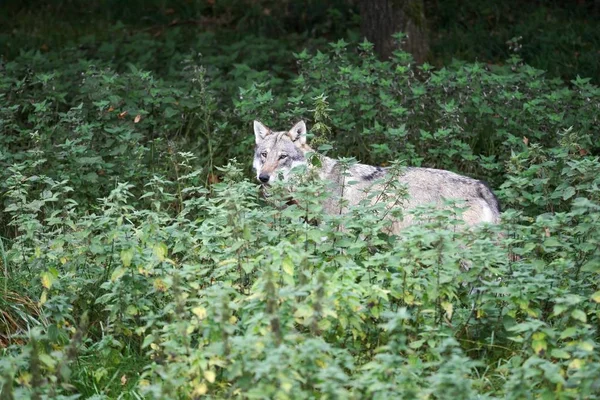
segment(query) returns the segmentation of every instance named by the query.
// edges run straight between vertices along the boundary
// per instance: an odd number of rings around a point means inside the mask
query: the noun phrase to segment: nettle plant
[[[600,180],[596,172],[600,164],[597,156],[589,156],[593,149],[593,136],[584,134],[569,128],[558,133],[556,147],[545,147],[538,142],[529,141],[526,137],[526,148],[519,152],[513,152],[510,159],[507,163],[507,172],[506,179],[501,188],[507,204],[534,215],[535,212],[553,212],[566,211],[570,208],[572,201],[578,197],[584,197],[594,201],[599,201],[598,185]]]
[[[77,74],[43,74],[12,64],[0,79],[1,125],[8,133],[0,140],[3,162],[2,298],[0,340],[0,398],[132,397],[161,398],[231,397],[256,398],[447,398],[593,398],[599,390],[600,204],[598,189],[598,89],[582,78],[567,87],[512,59],[505,68],[458,62],[437,72],[427,64],[415,69],[406,53],[397,53],[390,62],[377,61],[365,42],[355,52],[339,41],[327,53],[298,53],[299,74],[285,84],[269,75],[241,91],[231,107],[214,93],[206,71],[189,61],[184,69],[185,89],[134,67],[124,72],[87,64],[72,68]],[[323,214],[327,186],[308,171],[270,188],[268,198],[261,197],[256,182],[244,178],[250,163],[223,165],[225,158],[251,159],[251,120],[261,118],[267,125],[280,126],[310,115],[317,146],[330,155],[353,155],[365,162],[388,163],[391,183],[345,213]],[[394,236],[387,233],[390,213],[400,219],[405,211],[383,207],[405,196],[404,188],[391,184],[406,164],[454,169],[492,182],[505,206],[502,223],[466,229],[460,223],[461,204],[450,204],[443,210],[423,207],[413,211],[420,222]],[[40,56],[33,65],[42,68],[47,60]],[[350,166],[355,160],[343,157],[340,164]]]
[[[576,397],[595,394],[599,361],[597,356],[599,283],[600,205],[578,196],[564,212],[542,215],[530,222],[518,211],[507,211],[505,224],[461,230],[460,207],[438,210],[425,207],[414,211],[423,223],[409,227],[398,237],[385,235],[385,207],[366,201],[345,214],[325,215],[321,209],[327,187],[308,173],[272,189],[267,202],[259,198],[256,184],[243,179],[243,169],[233,164],[222,170],[223,181],[212,186],[212,195],[195,182],[197,176],[182,153],[180,181],[174,182],[158,177],[147,183],[143,197],[153,207],[139,210],[130,185],[119,185],[87,216],[70,207],[51,209],[53,202],[40,202],[42,214],[24,214],[37,200],[28,198],[27,186],[13,186],[14,216],[22,235],[7,253],[7,263],[27,266],[10,272],[15,276],[42,277],[30,295],[40,299],[41,313],[48,319],[25,345],[16,344],[4,350],[0,373],[4,388],[17,396],[90,394],[101,390],[108,398],[124,391],[152,398],[210,396],[303,397],[395,398],[399,395],[443,397],[449,393],[520,398],[525,395]],[[372,196],[402,196],[401,186]],[[47,181],[66,201],[70,193]],[[294,203],[289,204],[289,185],[294,185]],[[180,200],[177,214],[168,205]]]
[[[283,126],[300,116],[309,119],[315,108],[315,100],[325,94],[330,109],[329,124],[333,128],[330,136],[339,155],[354,156],[363,162],[379,164],[398,158],[406,160],[409,165],[426,166],[456,170],[488,180],[495,185],[501,183],[504,165],[512,151],[520,151],[526,148],[524,140],[554,148],[563,130],[570,129],[584,136],[596,134],[600,123],[600,90],[586,79],[578,78],[568,86],[556,79],[546,79],[543,72],[523,64],[515,55],[503,66],[456,62],[438,70],[430,65],[415,66],[408,53],[398,52],[388,61],[379,61],[373,54],[371,44],[366,42],[354,47],[343,41],[330,44],[329,52],[311,54],[307,51],[296,54],[299,70],[298,76],[282,89],[268,82],[256,83],[240,91],[240,99],[235,103],[236,111],[246,120],[255,119],[257,115],[269,126]],[[591,154],[598,154],[598,142],[593,140],[588,149]]]
[[[595,391],[597,321],[598,281],[595,277],[598,257],[598,205],[578,197],[569,213],[543,216],[530,225],[521,224],[517,213],[509,213],[507,227],[485,226],[472,230],[457,229],[460,209],[415,211],[424,223],[411,227],[398,239],[383,234],[382,208],[363,204],[346,214],[324,216],[319,208],[325,191],[320,181],[295,182],[294,203],[285,207],[290,192],[278,187],[270,191],[269,207],[256,202],[247,182],[227,181],[216,188],[211,215],[200,224],[202,243],[197,257],[188,258],[178,281],[180,298],[151,318],[155,326],[147,326],[144,343],[153,361],[140,380],[140,390],[153,398],[201,396],[291,397],[332,396],[395,398],[399,394],[441,397],[448,393],[487,394],[516,398],[524,396],[523,387],[537,395],[575,397]],[[521,258],[516,262],[509,255],[509,249]],[[503,240],[497,233],[508,228]],[[164,320],[165,311],[173,318]]]
[[[4,104],[0,116],[3,133],[0,145],[4,166],[25,162],[32,166],[31,174],[44,174],[56,180],[67,180],[74,189],[77,202],[88,202],[104,196],[120,182],[129,182],[138,187],[149,181],[155,173],[177,179],[175,155],[182,149],[191,150],[203,149],[201,162],[205,184],[217,161],[213,150],[221,141],[219,133],[227,124],[219,124],[215,116],[218,105],[206,85],[206,70],[188,59],[181,62],[181,68],[173,80],[166,80],[148,71],[138,69],[132,64],[122,73],[106,62],[85,60],[60,70],[54,69],[56,61],[24,55],[21,60],[24,64],[9,63],[0,81],[3,95],[0,99]],[[4,168],[4,180],[8,178],[9,172]],[[65,57],[79,55],[67,53]]]

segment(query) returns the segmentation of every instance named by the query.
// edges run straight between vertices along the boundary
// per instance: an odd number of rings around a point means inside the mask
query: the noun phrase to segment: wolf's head
[[[306,126],[304,121],[300,121],[288,131],[274,132],[258,121],[254,121],[254,129],[256,144],[253,166],[256,171],[258,180],[263,184],[267,184],[280,178],[287,181],[291,169],[297,166],[307,164],[305,152],[310,150],[306,143]]]

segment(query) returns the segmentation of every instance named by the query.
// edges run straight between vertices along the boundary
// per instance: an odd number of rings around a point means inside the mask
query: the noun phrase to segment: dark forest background
[[[534,1],[422,0],[387,1],[332,0],[328,1],[308,0],[133,0],[129,1],[69,0],[40,1],[26,0],[3,0],[0,4],[0,55],[7,61],[23,51],[37,50],[41,52],[56,51],[69,45],[85,46],[93,53],[101,41],[123,35],[128,36],[143,33],[160,38],[180,31],[175,46],[182,49],[197,46],[197,34],[210,32],[215,35],[212,46],[230,45],[251,35],[279,40],[297,51],[305,47],[317,47],[327,41],[360,39],[362,18],[362,35],[367,34],[371,42],[376,42],[375,31],[381,32],[379,41],[388,40],[390,29],[396,28],[405,32],[418,26],[411,36],[424,36],[412,51],[416,59],[440,66],[454,58],[493,64],[504,62],[516,47],[525,62],[554,76],[571,79],[578,75],[592,78],[597,82],[600,76],[600,35],[599,31],[600,5],[599,0],[538,0]],[[389,54],[384,45],[378,45],[378,51]],[[387,8],[388,13],[378,16],[376,12]],[[243,62],[243,54],[231,61]]]

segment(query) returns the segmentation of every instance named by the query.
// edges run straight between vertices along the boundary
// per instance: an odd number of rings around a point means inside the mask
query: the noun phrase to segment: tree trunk
[[[412,54],[417,63],[423,63],[426,59],[429,50],[428,33],[424,9],[424,0],[360,0],[361,30],[361,35],[374,44],[375,51],[381,59],[388,59],[394,50],[400,48]],[[407,39],[402,45],[390,36],[398,31],[407,34]]]

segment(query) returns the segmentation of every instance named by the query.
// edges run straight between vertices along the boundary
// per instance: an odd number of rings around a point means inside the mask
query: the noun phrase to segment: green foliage
[[[599,281],[600,204],[578,196],[564,213],[543,214],[530,223],[515,210],[505,212],[506,225],[457,231],[457,211],[416,210],[422,224],[407,229],[399,239],[385,235],[384,207],[361,205],[347,215],[326,216],[321,213],[322,182],[300,182],[294,196],[298,204],[283,208],[266,205],[257,199],[255,185],[242,178],[242,169],[232,164],[224,169],[224,181],[214,185],[210,198],[204,189],[190,185],[194,175],[180,178],[188,196],[177,214],[162,206],[179,197],[174,183],[158,178],[148,183],[143,198],[152,199],[153,208],[135,209],[130,185],[119,185],[99,203],[95,214],[74,216],[67,201],[60,220],[48,215],[40,225],[32,223],[36,216],[24,215],[19,219],[21,233],[7,255],[9,264],[29,265],[29,270],[12,273],[42,285],[32,287],[31,296],[38,298],[47,321],[35,340],[5,348],[2,368],[5,385],[15,379],[15,396],[83,392],[90,394],[91,387],[110,397],[126,388],[149,398],[186,398],[207,394],[217,397],[300,397],[329,396],[392,398],[402,395],[443,397],[449,393],[475,398],[478,393],[521,399],[523,395],[577,397],[597,394]],[[274,206],[288,197],[276,187],[272,193]],[[78,321],[85,310],[85,322]],[[509,251],[520,259],[510,259]]]
[[[291,86],[280,90],[290,96],[274,96],[272,82],[260,82],[240,91],[240,99],[234,103],[237,111],[245,120],[254,115],[269,115],[265,123],[284,127],[291,118],[309,118],[320,95],[327,93],[328,121],[335,128],[329,135],[337,144],[339,154],[356,156],[363,161],[380,164],[400,156],[413,165],[425,165],[462,171],[497,184],[501,183],[504,166],[513,151],[521,152],[529,144],[552,147],[561,137],[561,132],[568,129],[581,137],[578,150],[584,154],[598,153],[598,142],[590,139],[598,127],[599,112],[598,107],[599,89],[580,77],[573,82],[574,88],[570,89],[558,80],[545,78],[543,72],[526,65],[513,56],[510,66],[491,69],[481,64],[454,63],[437,71],[428,64],[415,68],[406,53],[398,53],[388,62],[379,61],[372,55],[372,45],[368,43],[359,44],[356,52],[348,49],[349,43],[340,41],[331,45],[330,52],[312,55],[305,51],[296,55],[300,68],[298,77],[291,82]],[[319,116],[315,115],[315,122],[320,126]],[[273,109],[282,111],[273,115]]]
[[[1,229],[0,326],[0,399],[8,398],[227,398],[597,398],[599,373],[600,233],[599,153],[600,90],[583,77],[564,85],[512,56],[502,68],[456,61],[439,70],[427,64],[415,68],[408,54],[398,52],[386,63],[374,58],[371,44],[338,41],[320,49],[291,52],[303,37],[282,43],[251,36],[216,52],[216,34],[200,34],[195,48],[178,41],[180,30],[156,38],[142,33],[41,54],[26,50],[2,67],[0,78]],[[248,175],[253,143],[251,121],[258,118],[273,128],[284,129],[302,117],[309,122],[312,144],[349,166],[355,159],[390,166],[384,193],[369,193],[367,200],[343,215],[326,215],[321,211],[329,190],[310,173],[300,174],[287,184],[273,185],[266,201]],[[405,165],[446,168],[490,181],[505,208],[501,225],[465,229],[460,223],[461,204],[449,203],[445,211],[423,207],[414,211],[421,224],[410,227],[398,237],[386,234],[390,216],[402,218],[402,209],[389,210],[384,206],[407,195],[393,178]]]

